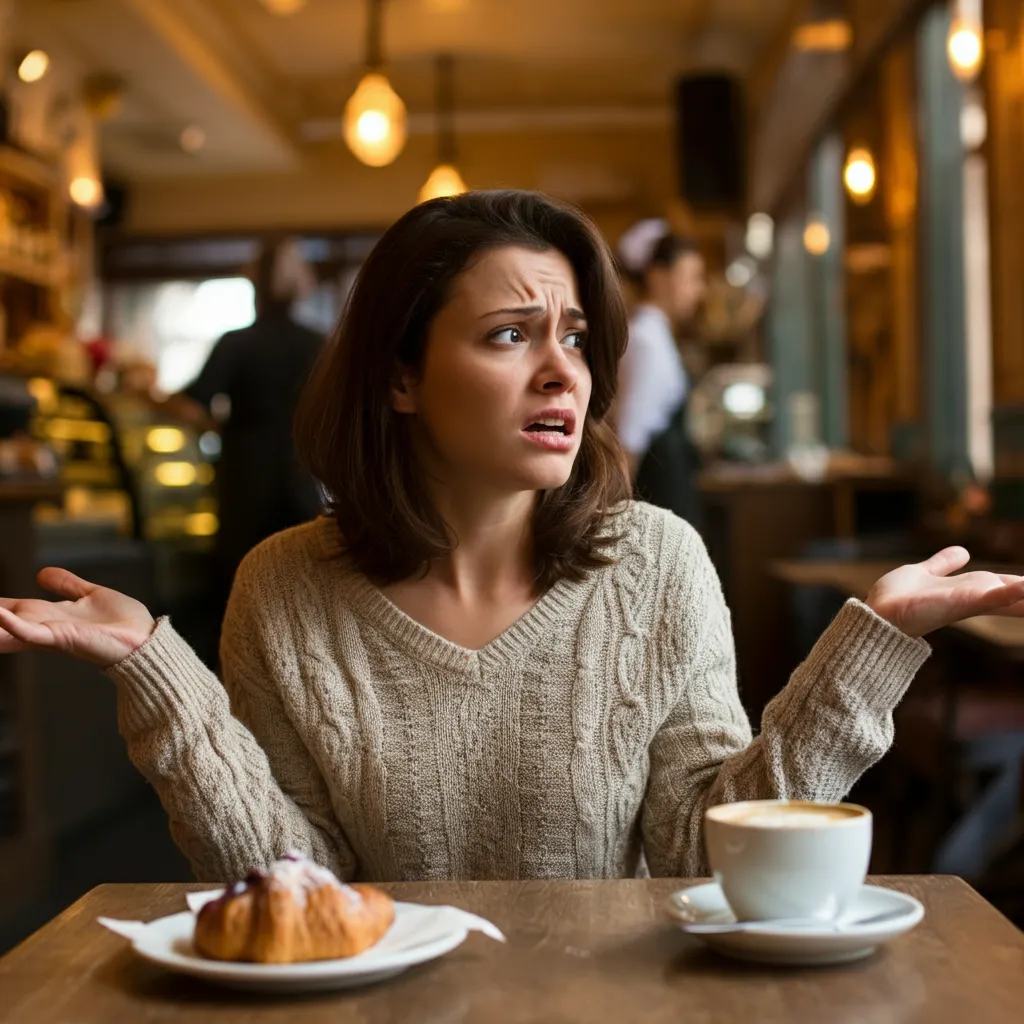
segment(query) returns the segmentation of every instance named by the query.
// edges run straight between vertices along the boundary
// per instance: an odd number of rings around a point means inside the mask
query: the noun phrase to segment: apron
[[[666,429],[655,437],[640,463],[635,483],[636,496],[640,499],[669,510],[687,521],[697,530],[701,529],[700,501],[697,486],[697,476],[700,467],[699,454],[689,437],[686,426],[686,414],[687,404],[685,400],[674,413]]]

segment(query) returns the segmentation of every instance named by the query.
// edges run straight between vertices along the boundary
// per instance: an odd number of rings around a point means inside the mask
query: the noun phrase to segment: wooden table
[[[876,580],[899,565],[891,561],[869,561],[835,560],[808,561],[790,560],[771,563],[771,573],[776,578],[795,586],[824,586],[863,600]],[[978,616],[955,624],[952,628],[977,643],[984,644],[991,652],[1010,661],[1024,662],[1024,619],[993,616]],[[1020,567],[979,567],[1016,574],[1021,572]]]
[[[959,878],[907,876],[875,880],[919,897],[926,906],[926,918],[915,930],[883,947],[871,959],[840,967],[788,969],[742,964],[719,957],[677,930],[663,914],[665,897],[687,883],[673,880],[552,882],[408,883],[385,887],[401,899],[457,905],[493,920],[509,938],[506,946],[475,934],[448,956],[373,987],[295,999],[237,994],[169,973],[134,956],[126,941],[95,924],[98,915],[147,920],[183,909],[186,885],[105,885],[94,890],[0,961],[0,1023],[5,1024],[119,1024],[285,1022],[292,1024],[411,1021],[421,1024],[472,1024],[476,1022],[704,1022],[831,1022],[997,1024],[1020,1020],[1024,999],[1024,935]]]

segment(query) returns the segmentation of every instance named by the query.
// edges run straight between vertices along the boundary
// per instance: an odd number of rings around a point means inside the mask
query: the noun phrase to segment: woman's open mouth
[[[521,433],[531,442],[539,446],[556,451],[570,451],[574,446],[574,437],[576,422],[575,412],[568,409],[545,409],[533,416],[523,427]]]

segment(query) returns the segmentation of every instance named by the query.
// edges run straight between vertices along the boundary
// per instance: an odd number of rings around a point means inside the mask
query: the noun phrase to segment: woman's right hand
[[[119,592],[92,584],[63,569],[50,567],[42,570],[37,577],[40,586],[66,599],[57,603],[45,600],[0,598],[0,653],[28,650],[51,650],[71,655],[106,669],[123,659],[148,639],[155,626],[154,620],[143,604]]]

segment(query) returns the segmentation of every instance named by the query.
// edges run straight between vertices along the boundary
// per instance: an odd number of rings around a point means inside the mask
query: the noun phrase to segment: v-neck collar
[[[541,596],[527,611],[495,638],[479,649],[466,648],[436,633],[403,611],[343,555],[340,560],[347,577],[347,598],[364,620],[389,637],[395,645],[420,660],[447,670],[462,670],[481,663],[499,664],[513,661],[544,640],[578,601],[584,589],[589,589],[589,579],[580,583],[561,579]],[[324,530],[325,549],[340,555],[336,524],[328,517],[320,521]]]

